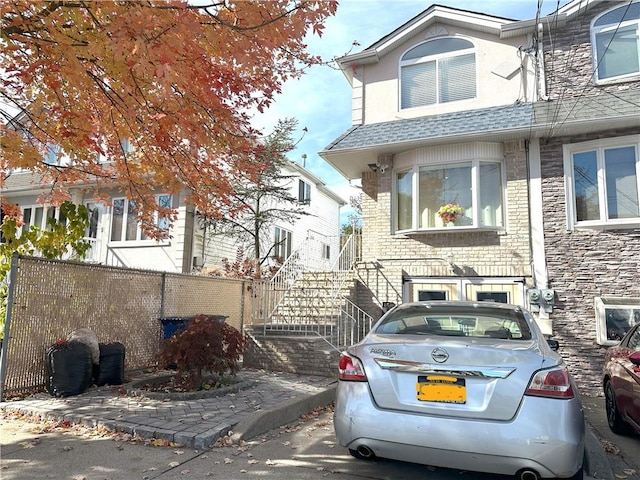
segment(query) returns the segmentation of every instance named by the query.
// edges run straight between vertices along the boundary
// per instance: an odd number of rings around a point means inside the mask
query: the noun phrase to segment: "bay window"
[[[499,228],[503,226],[503,184],[502,163],[497,161],[472,160],[463,162],[440,165],[418,165],[406,171],[398,171],[396,175],[395,190],[396,219],[395,226],[396,231],[412,231],[454,227],[473,228]]]

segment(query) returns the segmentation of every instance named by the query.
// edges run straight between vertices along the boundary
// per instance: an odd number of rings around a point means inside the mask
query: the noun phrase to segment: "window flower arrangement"
[[[448,204],[441,206],[437,213],[445,223],[454,222],[459,218],[463,216],[464,210],[460,205],[453,203],[448,203]]]

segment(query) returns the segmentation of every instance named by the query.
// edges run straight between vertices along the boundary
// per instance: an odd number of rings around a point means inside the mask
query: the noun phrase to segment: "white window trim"
[[[141,240],[141,229],[139,224],[137,224],[136,231],[136,240],[122,240],[122,238],[125,234],[126,230],[126,218],[128,214],[127,208],[124,209],[123,214],[123,225],[120,240],[111,240],[113,225],[113,219],[114,215],[113,210],[112,204],[107,210],[109,215],[108,247],[132,247],[163,246],[169,246],[171,243],[170,238],[159,240],[149,238]],[[125,207],[128,207],[129,199],[126,197],[114,197],[111,201],[121,200],[125,200]],[[158,201],[159,197],[164,196],[169,194],[160,193],[155,195],[156,204]],[[157,225],[157,212],[155,215],[155,221]]]
[[[563,145],[563,158],[565,181],[566,225],[568,232],[580,228],[598,228],[607,229],[624,227],[625,228],[635,228],[640,227],[640,218],[606,220],[603,208],[600,220],[579,222],[576,220],[574,178],[573,173],[573,154],[598,149],[598,164],[601,165],[601,151],[607,148],[634,146],[636,151],[636,179],[638,183],[638,193],[640,197],[640,135],[631,135]],[[598,178],[599,200],[601,206],[606,202],[604,185],[605,181],[602,169],[599,166]]]
[[[598,71],[599,62],[598,53],[596,50],[596,35],[600,33],[605,33],[609,31],[614,31],[627,26],[636,25],[636,34],[640,36],[640,19],[633,19],[621,22],[618,24],[609,24],[598,27],[593,26],[603,16],[620,8],[625,9],[629,4],[622,5],[617,5],[594,18],[591,22],[590,29],[591,48],[592,54],[593,80],[596,85],[601,85],[624,82],[640,79],[640,71],[628,74],[611,77],[604,79],[600,79]],[[640,40],[637,46],[637,54],[640,62]]]
[[[299,179],[298,184],[298,189],[297,193],[298,203],[304,205],[310,205],[311,201],[311,184],[303,179]]]
[[[607,334],[606,315],[605,308],[618,309],[640,309],[640,297],[613,297],[603,296],[594,298],[594,305],[596,325],[596,332],[597,342],[599,345],[608,346],[617,345],[619,341],[609,339]]]
[[[31,205],[24,205],[20,207],[21,213],[24,220],[24,213],[26,209],[32,209],[32,216],[30,220],[29,227],[33,226],[37,227],[43,231],[48,230],[49,226],[48,227],[49,212],[52,208],[54,210],[54,214],[53,218],[57,221],[59,221],[60,212],[60,208],[52,205],[33,204]],[[37,208],[43,208],[43,214],[41,220],[40,225],[34,225],[33,220],[34,220],[33,215]],[[24,227],[20,227],[20,233],[21,235]]]
[[[274,257],[279,257],[285,260],[294,252],[293,245],[293,231],[289,229],[278,226],[274,226],[273,235],[274,240],[275,250],[271,256]],[[286,251],[285,255],[280,255],[282,247]],[[276,241],[275,236],[278,230],[280,234]]]
[[[457,298],[447,298],[447,300],[463,300],[472,301],[465,296],[466,289],[468,285],[513,285],[518,287],[517,290],[520,298],[524,299],[524,279],[521,277],[513,277],[495,278],[491,277],[473,278],[467,278],[461,277],[457,278],[447,277],[432,277],[412,276],[403,283],[403,301],[407,301],[411,296],[411,290],[414,284],[436,285],[447,284],[456,286]],[[513,298],[508,299],[515,304]],[[432,290],[440,290],[435,288]]]
[[[502,231],[506,229],[506,177],[504,160],[483,158],[474,158],[448,162],[426,163],[417,163],[410,168],[394,169],[392,176],[392,187],[391,230],[393,234],[438,233],[456,231]],[[423,228],[419,228],[419,195],[417,195],[419,187],[419,168],[425,166],[434,167],[447,167],[459,164],[471,164],[472,205],[476,208],[480,200],[480,192],[477,187],[478,181],[478,171],[481,163],[493,163],[501,164],[502,198],[502,226],[492,226],[480,225],[477,208],[474,209],[473,224]],[[397,207],[397,173],[403,173],[411,171],[412,179],[412,228],[402,230],[398,229]]]
[[[441,108],[444,104],[474,101],[478,99],[479,80],[478,61],[478,49],[476,43],[473,39],[458,35],[446,35],[448,36],[429,38],[424,41],[411,46],[401,53],[399,57],[397,79],[398,77],[397,88],[397,109],[398,113],[417,109],[432,108]],[[415,65],[432,61],[436,61],[436,66],[438,61],[444,58],[450,58],[469,54],[471,53],[475,54],[475,96],[471,98],[441,103],[440,100],[440,85],[436,84],[436,102],[432,104],[402,108],[402,67]],[[403,61],[402,59],[406,53],[422,44],[442,38],[457,38],[465,40],[471,43],[474,47],[467,49],[454,51],[455,54],[449,52],[418,58]]]

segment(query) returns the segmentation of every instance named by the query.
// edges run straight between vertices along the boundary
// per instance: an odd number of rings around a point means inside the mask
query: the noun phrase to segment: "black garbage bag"
[[[55,344],[48,348],[46,362],[46,388],[51,395],[57,397],[63,397],[81,394],[85,392],[92,384],[92,355],[90,347],[83,343],[76,341],[63,341]]]
[[[116,342],[110,343],[100,343],[99,346],[100,355],[99,362],[95,377],[95,382],[97,386],[110,385],[120,385],[124,383],[125,346],[122,343]]]

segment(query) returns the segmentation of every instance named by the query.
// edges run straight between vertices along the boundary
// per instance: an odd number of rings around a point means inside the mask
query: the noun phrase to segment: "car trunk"
[[[424,414],[463,418],[507,421],[515,416],[523,395],[534,372],[542,367],[544,358],[533,341],[459,337],[429,337],[410,335],[373,335],[364,343],[349,349],[349,353],[353,354],[363,361],[371,393],[379,408]]]

